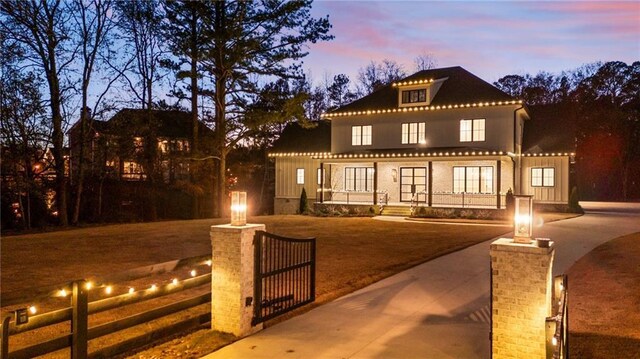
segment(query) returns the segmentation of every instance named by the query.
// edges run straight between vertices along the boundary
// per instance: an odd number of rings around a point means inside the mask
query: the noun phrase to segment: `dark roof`
[[[156,135],[161,137],[182,138],[187,138],[191,137],[191,113],[177,110],[151,110],[151,120],[154,124]],[[149,121],[147,114],[147,110],[141,109],[122,109],[107,121],[108,128],[114,130],[118,128],[128,128],[134,132],[138,129],[144,129]],[[200,121],[199,126],[200,134],[211,134],[214,132]]]
[[[529,106],[529,111],[531,115],[531,119],[525,122],[523,145],[523,153],[542,153],[565,152],[575,152],[576,130],[576,117],[573,113],[570,106],[559,104],[551,104],[549,105],[541,105]]]
[[[288,124],[285,128],[280,136],[274,143],[270,151],[272,153],[301,152],[331,152],[331,126],[329,121],[322,120],[312,123],[316,126],[309,128],[304,128],[298,122]]]
[[[480,102],[486,102],[514,100],[514,98],[500,90],[461,67],[460,66],[427,70],[420,71],[401,80],[399,82],[431,79],[435,80],[447,78],[442,84],[431,103],[432,106],[462,104]],[[398,107],[398,90],[390,84],[364,97],[330,112],[360,111],[396,108]]]

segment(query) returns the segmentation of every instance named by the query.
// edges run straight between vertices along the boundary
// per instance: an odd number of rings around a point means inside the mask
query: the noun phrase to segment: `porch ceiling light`
[[[514,226],[514,243],[530,244],[532,241],[533,213],[533,196],[529,195],[514,195],[515,203]]]
[[[247,203],[246,205],[247,194],[246,192],[232,191],[231,196],[231,226],[242,226],[246,225],[246,221]]]

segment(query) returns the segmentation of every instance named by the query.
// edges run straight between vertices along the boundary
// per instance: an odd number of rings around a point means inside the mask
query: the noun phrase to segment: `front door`
[[[417,193],[417,200],[420,202],[426,202],[426,179],[427,169],[424,167],[402,167],[400,170],[400,202],[411,202],[414,193]]]

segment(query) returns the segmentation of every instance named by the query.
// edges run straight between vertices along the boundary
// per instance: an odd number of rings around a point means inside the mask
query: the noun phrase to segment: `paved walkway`
[[[489,328],[489,246],[490,240],[436,259],[400,273],[296,317],[268,328],[257,334],[234,343],[205,357],[206,359],[223,358],[486,358],[490,357]],[[536,237],[551,237],[556,245],[554,274],[563,273],[578,259],[598,245],[621,235],[640,231],[640,204],[617,204],[583,203],[588,212],[585,216],[544,225],[535,231]]]

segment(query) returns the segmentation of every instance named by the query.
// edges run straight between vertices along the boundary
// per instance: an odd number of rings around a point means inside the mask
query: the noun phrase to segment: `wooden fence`
[[[95,326],[89,328],[89,319],[91,315],[169,295],[197,287],[211,284],[211,272],[198,276],[194,269],[189,272],[189,278],[181,280],[175,279],[164,285],[152,285],[142,290],[131,289],[126,293],[88,302],[89,291],[100,289],[110,294],[111,286],[103,283],[114,283],[142,278],[157,274],[174,271],[188,266],[211,265],[210,255],[189,258],[142,267],[92,282],[84,280],[76,280],[61,287],[56,292],[49,292],[49,295],[70,296],[70,307],[30,316],[25,324],[17,324],[16,319],[29,313],[24,310],[6,315],[2,322],[0,359],[12,359],[31,358],[69,348],[71,359],[98,358],[106,358],[138,347],[165,336],[197,327],[209,322],[211,318],[210,311],[164,326],[89,353],[88,348],[89,341],[101,337],[210,302],[211,298],[211,291],[169,304]],[[72,324],[70,333],[11,351],[8,337],[65,322]],[[14,295],[9,298],[8,304],[3,299],[3,305],[17,304],[27,302],[24,297]],[[45,296],[42,292],[35,296],[40,299]]]

